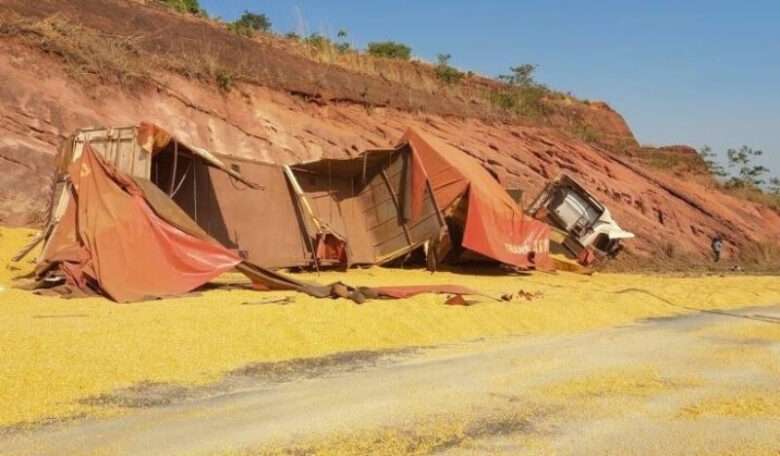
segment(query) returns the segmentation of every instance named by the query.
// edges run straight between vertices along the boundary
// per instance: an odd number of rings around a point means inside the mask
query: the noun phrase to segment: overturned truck
[[[60,150],[51,207],[36,275],[40,285],[66,282],[69,290],[94,290],[122,302],[178,294],[191,290],[223,272],[234,268],[246,273],[260,289],[295,289],[317,295],[329,295],[332,290],[301,283],[271,271],[280,268],[311,268],[385,264],[420,253],[434,269],[441,261],[493,261],[519,268],[549,268],[549,226],[524,214],[497,181],[472,158],[446,143],[410,130],[396,148],[367,151],[355,158],[322,160],[286,166],[217,155],[185,143],[153,124],[144,123],[128,128],[82,129],[64,142]]]
[[[616,256],[622,248],[622,241],[634,238],[634,234],[621,228],[613,218],[608,208],[572,178],[564,174],[557,179],[547,184],[528,209],[529,214],[553,226],[554,230],[552,235],[554,248],[560,249],[562,253],[577,259],[582,265],[590,265],[599,260]]]

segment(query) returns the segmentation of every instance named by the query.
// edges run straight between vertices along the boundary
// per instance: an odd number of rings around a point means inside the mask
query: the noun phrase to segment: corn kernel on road
[[[49,420],[94,415],[110,415],[123,412],[122,406],[104,407],[83,400],[144,382],[201,385],[217,381],[228,372],[254,362],[316,357],[339,352],[424,346],[511,335],[547,335],[572,333],[627,324],[643,319],[688,313],[695,309],[726,309],[780,303],[780,284],[775,277],[716,277],[682,278],[635,275],[599,274],[589,277],[567,273],[508,276],[479,272],[473,274],[374,268],[343,273],[302,274],[304,279],[326,283],[337,280],[362,285],[457,283],[494,295],[516,291],[541,292],[543,297],[530,301],[496,302],[484,299],[470,307],[443,306],[444,296],[425,295],[398,301],[374,301],[361,306],[345,300],[319,300],[286,292],[262,293],[240,290],[210,290],[198,295],[122,306],[100,298],[66,300],[39,296],[11,287],[11,278],[30,269],[31,264],[10,265],[10,257],[34,234],[30,230],[0,229],[0,351],[0,426],[17,426]],[[243,305],[271,297],[291,296],[295,302],[287,305]],[[655,296],[625,290],[649,290]],[[687,309],[668,304],[684,303]]]

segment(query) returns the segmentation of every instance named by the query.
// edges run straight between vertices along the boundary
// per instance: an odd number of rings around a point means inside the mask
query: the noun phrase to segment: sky
[[[452,54],[451,65],[488,76],[508,73],[508,67],[526,63],[539,65],[535,79],[555,89],[569,92],[581,98],[605,101],[624,116],[638,139],[644,145],[686,144],[698,148],[708,145],[723,158],[727,149],[745,145],[765,151],[761,163],[780,176],[780,2],[776,0],[727,1],[705,0],[597,0],[566,1],[558,0],[428,0],[424,1],[390,0],[351,1],[342,0],[199,0],[210,15],[232,21],[245,10],[268,15],[276,32],[318,33],[335,38],[339,29],[347,30],[350,42],[362,49],[371,41],[392,40],[411,45],[414,55],[433,62],[437,54]]]

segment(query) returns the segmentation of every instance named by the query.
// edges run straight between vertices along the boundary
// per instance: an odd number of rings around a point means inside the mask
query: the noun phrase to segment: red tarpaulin
[[[467,198],[467,209],[462,246],[467,249],[506,264],[522,268],[535,267],[541,269],[552,269],[552,264],[549,254],[550,226],[525,215],[499,182],[483,168],[479,162],[462,151],[437,139],[410,129],[402,139],[411,147],[413,156],[412,177],[412,219],[420,213],[426,180],[430,183],[438,206],[444,211],[461,198]]]
[[[242,261],[236,254],[216,243],[187,234],[158,217],[147,204],[139,187],[131,180],[116,172],[103,161],[89,146],[85,146],[83,155],[69,167],[69,173],[73,190],[68,209],[57,227],[43,260],[47,265],[58,264],[67,277],[70,285],[85,291],[96,288],[117,301],[126,302],[186,293],[206,283],[220,274],[233,268]]]

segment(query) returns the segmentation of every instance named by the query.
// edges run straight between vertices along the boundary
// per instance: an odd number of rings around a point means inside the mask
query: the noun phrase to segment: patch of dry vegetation
[[[142,81],[148,77],[149,71],[143,64],[137,42],[140,37],[120,37],[104,36],[91,29],[85,28],[56,15],[42,20],[29,20],[13,14],[5,14],[0,25],[0,36],[19,37],[34,45],[44,52],[56,56],[64,61],[66,70],[71,77],[77,81],[89,83],[102,82],[126,85]]]
[[[638,156],[639,161],[647,166],[668,172],[682,171],[688,174],[692,174],[707,175],[707,169],[705,165],[697,155],[684,154],[674,150],[656,149],[650,149],[646,148],[641,150]]]
[[[739,187],[724,185],[719,185],[718,188],[720,191],[740,199],[752,202],[766,207],[776,212],[780,213],[780,194],[775,194],[764,191],[756,187],[745,186]]]
[[[139,44],[145,37],[141,35],[128,37],[102,34],[56,15],[40,20],[29,20],[13,14],[3,15],[0,27],[0,36],[20,38],[44,52],[62,60],[66,71],[73,80],[86,85],[101,83],[115,83],[127,88],[155,82],[154,71],[168,70],[189,78],[216,85],[220,90],[230,90],[235,81],[249,79],[242,67],[229,68],[220,63],[217,50],[205,52],[198,59],[162,57],[144,52]]]
[[[774,243],[768,242],[753,242],[744,246],[740,250],[738,257],[739,265],[749,271],[757,271],[761,272],[780,271],[780,246]]]
[[[759,241],[747,242],[738,247],[736,256],[724,258],[720,263],[714,263],[712,258],[705,256],[710,250],[704,251],[700,254],[681,251],[673,241],[666,241],[656,245],[656,254],[651,256],[645,255],[640,255],[627,251],[622,252],[619,256],[597,266],[598,271],[617,273],[628,273],[635,272],[678,273],[687,275],[708,274],[731,274],[735,273],[758,274],[780,274],[780,245],[767,241]]]
[[[62,59],[69,75],[88,86],[97,83],[118,83],[124,86],[145,83],[160,83],[155,78],[155,71],[168,71],[210,84],[226,92],[238,82],[273,85],[280,83],[277,69],[258,66],[259,60],[252,57],[250,49],[242,50],[240,45],[227,49],[210,49],[208,42],[198,44],[197,58],[186,52],[157,52],[148,48],[159,36],[123,36],[98,32],[60,14],[44,19],[30,19],[7,13],[0,28],[0,36],[19,37],[43,51]],[[398,103],[413,109],[426,109],[415,101],[415,91],[450,100],[465,113],[472,112],[483,118],[528,122],[532,124],[551,124],[553,118],[565,115],[566,110],[553,101],[566,96],[540,85],[517,86],[456,69],[447,65],[437,65],[413,59],[395,58],[373,55],[354,48],[346,39],[346,31],[338,41],[317,34],[301,37],[293,34],[285,38],[266,32],[238,35],[242,39],[320,64],[315,74],[303,78],[307,83],[327,76],[329,64],[353,73],[373,77],[399,86],[387,89],[401,92],[387,94],[387,99],[399,98]],[[187,12],[187,21],[203,21],[204,25],[235,35],[235,25]],[[235,56],[243,52],[249,53],[246,57],[236,56],[226,65],[225,55]],[[408,91],[409,103],[400,101],[407,95],[402,91]],[[188,7],[169,11],[189,11]],[[381,103],[375,95],[371,103]],[[584,118],[574,123],[587,123]]]

